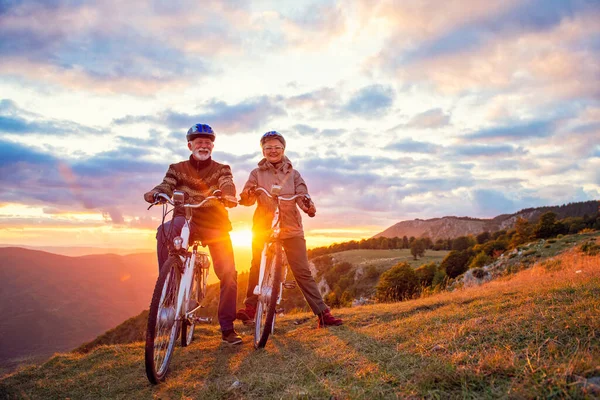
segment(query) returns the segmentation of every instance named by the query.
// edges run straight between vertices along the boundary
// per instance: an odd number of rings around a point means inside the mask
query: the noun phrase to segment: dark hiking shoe
[[[236,330],[230,329],[232,330],[223,331],[222,334],[222,342],[231,345],[238,345],[242,343],[242,338],[234,331]]]
[[[343,323],[342,319],[334,317],[331,313],[329,307],[322,312],[322,313],[318,315],[318,328],[320,328],[332,326],[338,326],[343,324]]]
[[[242,321],[245,323],[254,320],[256,312],[256,307],[249,304],[246,304],[244,308],[237,311],[236,316],[237,319]]]

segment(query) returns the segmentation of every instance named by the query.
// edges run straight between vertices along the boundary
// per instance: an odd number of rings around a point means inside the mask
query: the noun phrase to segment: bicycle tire
[[[164,263],[156,283],[150,306],[145,347],[145,364],[147,377],[152,384],[156,384],[165,379],[179,332],[179,324],[175,323],[177,315],[176,305],[180,282],[179,267],[182,261],[176,256],[172,256]]]
[[[277,301],[279,294],[281,278],[282,248],[280,242],[275,242],[267,251],[267,255],[266,266],[261,287],[261,292],[258,296],[255,319],[254,346],[257,349],[265,347],[269,336],[273,332],[276,311]]]
[[[188,304],[186,311],[195,308],[198,304],[200,285],[200,273],[202,272],[195,268],[190,290],[188,294],[188,298],[183,301]],[[181,346],[184,347],[188,346],[192,342],[195,326],[195,314],[191,314],[187,319],[183,318],[181,326]]]

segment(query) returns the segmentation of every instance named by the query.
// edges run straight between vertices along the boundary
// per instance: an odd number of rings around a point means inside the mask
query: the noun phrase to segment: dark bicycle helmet
[[[210,140],[214,142],[216,136],[213,130],[209,125],[205,124],[194,124],[188,131],[186,136],[188,143],[196,138],[201,137],[209,138]]]
[[[261,146],[264,145],[265,142],[270,139],[276,139],[280,141],[283,145],[284,149],[286,145],[286,142],[284,138],[281,134],[276,131],[269,131],[264,134],[261,138],[260,142]]]

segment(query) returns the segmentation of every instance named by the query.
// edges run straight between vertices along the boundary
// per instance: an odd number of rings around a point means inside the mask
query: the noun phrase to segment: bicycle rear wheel
[[[261,292],[258,296],[258,300],[256,308],[254,342],[254,348],[264,348],[271,333],[274,327],[275,315],[277,301],[279,294],[281,278],[282,250],[280,243],[273,243],[267,250],[267,254],[266,265],[261,286]]]
[[[181,264],[179,257],[173,255],[164,263],[157,280],[150,306],[145,347],[145,364],[147,377],[151,383],[156,384],[165,378],[179,332],[179,325],[176,321],[177,315],[176,305],[180,282],[180,275],[179,268]]]

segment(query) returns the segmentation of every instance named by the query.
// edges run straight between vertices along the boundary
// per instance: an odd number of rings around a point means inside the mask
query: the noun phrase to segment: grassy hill
[[[335,310],[346,321],[344,326],[321,330],[315,329],[315,319],[308,314],[289,315],[278,320],[275,335],[263,351],[254,351],[250,343],[250,331],[241,325],[237,327],[244,335],[244,344],[236,348],[222,347],[216,326],[199,328],[191,347],[177,348],[166,383],[156,386],[150,385],[145,377],[143,361],[143,342],[100,346],[88,353],[57,354],[45,364],[28,367],[0,379],[0,399],[26,398],[31,399],[64,398],[184,398],[188,399],[343,398],[599,398],[600,389],[600,255],[588,255],[575,248],[549,259],[541,259],[530,268],[483,285],[399,303],[380,304]]]

